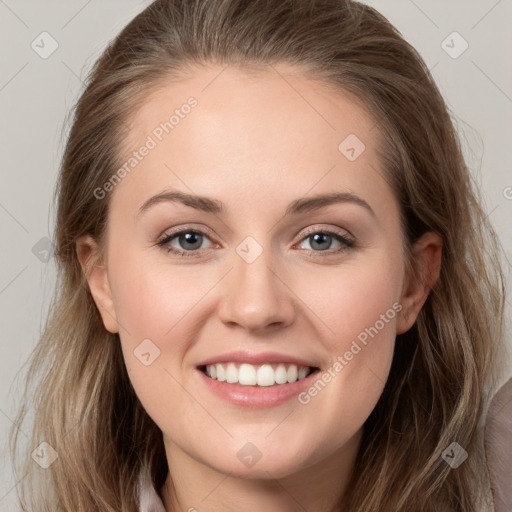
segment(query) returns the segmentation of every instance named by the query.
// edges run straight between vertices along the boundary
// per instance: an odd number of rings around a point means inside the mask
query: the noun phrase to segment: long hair
[[[391,371],[380,400],[364,425],[362,443],[343,504],[344,512],[479,511],[489,503],[489,478],[485,462],[481,425],[488,401],[496,386],[502,346],[504,290],[498,240],[482,208],[478,190],[469,173],[451,115],[422,58],[383,16],[369,6],[347,0],[156,0],[134,18],[108,46],[91,71],[77,103],[58,178],[55,240],[58,275],[55,294],[43,333],[30,359],[22,404],[15,423],[20,425],[27,415],[27,404],[34,404],[32,439],[21,459],[19,494],[22,505],[30,510],[61,512],[136,512],[138,499],[137,476],[142,467],[149,467],[152,483],[158,488],[164,483],[168,470],[161,432],[138,401],[125,368],[118,335],[106,332],[76,255],[76,239],[86,233],[101,241],[107,221],[109,196],[99,201],[93,192],[107,182],[119,166],[122,144],[130,118],[150,92],[186,75],[195,66],[214,64],[248,69],[290,63],[310,77],[360,98],[375,120],[375,128],[386,141],[380,154],[388,181],[399,201],[407,270],[412,272],[410,247],[426,230],[436,232],[444,241],[440,275],[411,330],[397,337]],[[44,441],[59,455],[53,464],[42,470],[29,455]],[[446,463],[442,452],[455,441],[469,456],[456,470]],[[19,432],[15,426],[11,433],[11,452],[16,460]]]

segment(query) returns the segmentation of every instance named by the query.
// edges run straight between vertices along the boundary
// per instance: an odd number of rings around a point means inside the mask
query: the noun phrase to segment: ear
[[[77,239],[76,246],[77,256],[83,271],[93,298],[102,318],[105,327],[109,332],[114,333],[120,332],[116,316],[106,267],[103,262],[97,242],[89,235],[86,235]]]
[[[437,281],[439,277],[441,266],[442,244],[442,240],[439,235],[433,232],[427,232],[418,239],[413,245],[411,252],[412,260],[405,280],[400,303],[403,307],[397,321],[397,334],[401,334],[407,332],[413,325],[432,288]]]

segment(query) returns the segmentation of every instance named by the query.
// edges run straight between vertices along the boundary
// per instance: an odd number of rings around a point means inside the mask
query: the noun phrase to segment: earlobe
[[[107,270],[102,260],[97,242],[90,235],[86,235],[77,239],[76,246],[77,257],[81,266],[88,284],[91,294],[100,313],[105,327],[109,332],[114,333],[120,332],[115,311]]]
[[[437,281],[440,275],[442,255],[442,240],[440,236],[433,232],[426,232],[413,246],[411,252],[411,275],[407,276],[402,293],[401,303],[403,307],[397,321],[397,334],[401,334],[408,331],[414,323],[423,305],[427,299],[430,291]]]

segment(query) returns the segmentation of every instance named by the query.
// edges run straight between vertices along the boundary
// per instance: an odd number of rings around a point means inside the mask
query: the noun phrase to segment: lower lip
[[[201,369],[196,369],[206,386],[215,394],[221,398],[237,406],[252,408],[260,408],[277,406],[295,397],[306,388],[311,385],[313,380],[318,376],[319,370],[315,371],[304,378],[293,383],[281,384],[276,384],[272,386],[247,386],[236,383],[232,384],[225,381],[220,381],[210,378]]]

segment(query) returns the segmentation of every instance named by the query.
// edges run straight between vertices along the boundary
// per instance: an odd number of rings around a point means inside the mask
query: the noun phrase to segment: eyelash
[[[183,234],[197,234],[208,238],[208,234],[200,230],[194,229],[184,229],[171,233],[165,234],[158,240],[157,245],[168,253],[172,253],[178,256],[187,257],[199,257],[201,249],[186,251],[178,249],[168,245],[173,239]],[[300,242],[310,237],[315,234],[319,234],[328,235],[343,244],[341,248],[334,251],[317,251],[310,249],[304,249],[316,256],[323,257],[323,253],[327,256],[341,253],[347,250],[355,247],[355,240],[352,239],[330,230],[315,229],[308,232],[304,235]]]

